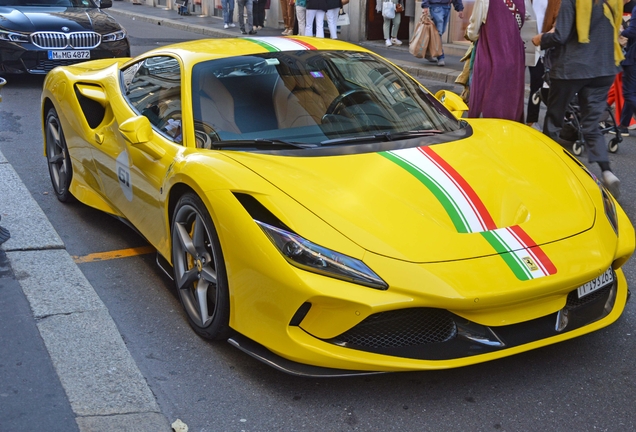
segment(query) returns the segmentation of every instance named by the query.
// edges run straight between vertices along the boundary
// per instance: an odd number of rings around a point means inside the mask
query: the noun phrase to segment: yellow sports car
[[[200,40],[152,50],[136,58],[97,60],[54,69],[46,77],[42,97],[44,148],[55,193],[63,203],[73,198],[129,222],[148,240],[171,271],[190,325],[200,336],[226,340],[260,360],[292,374],[322,376],[448,368],[492,360],[580,336],[611,324],[622,314],[629,292],[621,267],[635,250],[635,230],[620,206],[590,171],[561,147],[538,132],[519,123],[485,119],[461,120],[462,103],[455,94],[442,92],[436,97],[394,65],[363,48],[344,42],[302,37],[247,38]]]

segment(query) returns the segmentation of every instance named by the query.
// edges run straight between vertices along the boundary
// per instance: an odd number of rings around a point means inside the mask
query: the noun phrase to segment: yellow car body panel
[[[562,148],[538,132],[514,122],[483,119],[467,120],[472,132],[463,138],[431,146],[433,153],[459,173],[490,213],[496,231],[518,226],[549,259],[548,276],[522,281],[490,240],[480,232],[460,232],[442,202],[428,186],[385,151],[357,152],[310,157],[241,151],[198,149],[195,142],[190,76],[193,66],[201,61],[270,52],[265,37],[257,43],[244,39],[194,41],[149,51],[136,59],[101,60],[53,70],[47,76],[42,95],[43,121],[51,106],[59,113],[73,167],[72,194],[85,204],[129,220],[169,263],[172,259],[171,217],[176,200],[187,190],[201,198],[216,228],[225,262],[230,300],[229,327],[287,360],[320,367],[366,371],[401,371],[457,367],[487,361],[576,337],[611,324],[621,315],[627,296],[627,285],[620,267],[630,257],[636,245],[633,225],[615,200],[618,236],[605,213],[603,196],[596,181]],[[353,349],[333,341],[375,314],[409,309],[434,307],[481,326],[499,328],[545,318],[564,309],[569,294],[612,267],[616,270],[615,301],[607,315],[580,328],[490,352],[454,358],[424,360]],[[160,54],[177,59],[184,76],[181,82],[182,144],[176,144],[154,128],[149,137],[126,140],[120,129],[124,122],[140,117],[122,95],[119,69]],[[242,195],[250,196],[296,234],[320,246],[364,262],[389,286],[384,291],[311,272],[290,264],[236,197]],[[334,40],[298,37],[294,39],[320,50],[347,50],[368,53],[362,48]],[[98,125],[86,121],[82,97],[104,108]],[[311,306],[298,324],[290,325],[300,308],[308,302]]]

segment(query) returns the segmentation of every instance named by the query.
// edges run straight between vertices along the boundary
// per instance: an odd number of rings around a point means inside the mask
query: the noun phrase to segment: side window
[[[158,56],[145,59],[133,65],[122,71],[124,94],[132,106],[142,115],[146,116],[157,130],[177,143],[182,143],[181,122],[181,75],[179,63],[176,59],[168,56]]]

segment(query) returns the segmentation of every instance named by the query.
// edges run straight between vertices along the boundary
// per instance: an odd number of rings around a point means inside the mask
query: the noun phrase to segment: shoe
[[[236,27],[236,24],[232,23],[231,24],[230,22],[229,27],[234,28]]]
[[[437,62],[437,59],[429,55],[425,55],[425,59],[430,62],[435,63]]]
[[[256,26],[255,29],[258,30],[262,29],[262,26]]]
[[[385,41],[385,45],[388,47],[392,46],[393,44],[390,39],[388,39]]]
[[[625,136],[625,137],[629,136],[629,131],[628,127],[621,126],[619,125],[615,127],[610,123],[611,124],[600,125],[601,128],[607,128],[607,132],[614,135],[618,132],[621,136]]]
[[[224,24],[224,29],[228,29],[229,27],[229,25],[228,24]]]
[[[240,32],[242,32],[240,33],[244,35],[248,33],[246,31],[242,29]]]
[[[293,29],[286,28],[282,33],[282,35],[291,35],[293,31]]]
[[[402,43],[399,39],[395,38],[391,38],[392,45],[393,44],[398,46],[403,44]]]
[[[628,125],[628,130],[631,130],[636,129],[636,123],[633,124],[632,123],[629,127]]]
[[[621,136],[626,137],[630,136],[628,127],[620,126],[616,127],[621,135]]]
[[[437,66],[445,66],[445,62],[444,59],[438,59],[437,62]]]
[[[252,30],[248,32],[248,34],[253,35],[257,34],[257,31],[253,30]]]
[[[602,184],[605,186],[614,197],[614,198],[618,199],[620,195],[620,181],[610,170],[606,170],[602,172],[601,179]]]

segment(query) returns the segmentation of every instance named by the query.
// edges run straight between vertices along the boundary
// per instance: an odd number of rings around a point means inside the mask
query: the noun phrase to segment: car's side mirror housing
[[[112,0],[98,0],[99,7],[100,9],[111,8],[112,6]]]
[[[151,124],[148,118],[144,116],[135,116],[123,122],[119,125],[119,131],[128,143],[129,143],[134,147],[148,154],[155,159],[159,159],[165,154],[165,150],[153,143],[151,141],[154,136],[154,132]]]
[[[445,90],[439,90],[434,96],[457,118],[461,118],[464,112],[468,111],[469,108],[460,96],[452,92]]]

